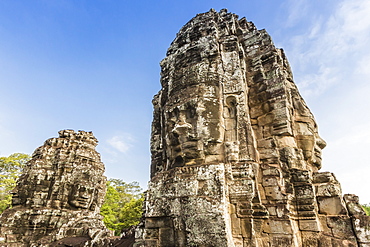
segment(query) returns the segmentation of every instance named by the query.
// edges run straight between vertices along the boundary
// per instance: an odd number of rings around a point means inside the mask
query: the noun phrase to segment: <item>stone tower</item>
[[[76,133],[72,130],[64,130],[59,132],[59,138],[52,138],[45,141],[44,145],[36,149],[21,176],[13,193],[12,208],[4,211],[0,218],[0,246],[13,247],[54,246],[93,246],[100,247],[108,244],[111,233],[104,225],[100,214],[100,208],[103,203],[106,189],[106,178],[104,174],[104,165],[101,161],[99,153],[94,149],[98,142],[91,132],[80,131]]]
[[[154,117],[152,126],[151,149],[152,156],[151,179],[146,197],[144,218],[136,234],[136,246],[214,246],[218,247],[247,246],[265,247],[270,246],[370,246],[370,230],[369,219],[359,205],[357,196],[351,195],[342,196],[340,184],[331,172],[319,172],[321,165],[321,151],[326,145],[319,135],[316,122],[294,83],[289,65],[282,49],[277,49],[265,30],[257,30],[254,24],[225,10],[218,12],[211,10],[206,13],[197,15],[180,30],[167,52],[167,56],[161,63],[161,90],[154,98]]]

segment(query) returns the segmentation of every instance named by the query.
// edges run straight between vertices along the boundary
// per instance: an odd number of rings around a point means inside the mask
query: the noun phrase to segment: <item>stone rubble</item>
[[[340,184],[331,172],[321,172],[321,151],[327,144],[320,138],[315,120],[293,81],[292,73],[283,50],[276,48],[266,30],[257,30],[253,23],[224,10],[217,12],[213,9],[206,13],[199,14],[185,25],[179,32],[167,52],[167,56],[161,63],[161,91],[153,98],[154,116],[152,125],[151,148],[152,157],[151,178],[146,196],[144,217],[136,232],[135,246],[159,246],[163,247],[178,246],[254,247],[281,246],[370,246],[370,221],[359,204],[356,195],[342,195]]]
[[[17,185],[13,193],[12,208],[4,211],[0,218],[0,246],[13,247],[56,246],[94,246],[99,247],[107,245],[112,234],[104,225],[100,214],[100,208],[104,200],[106,188],[106,178],[103,174],[105,169],[100,159],[100,154],[94,149],[98,142],[91,132],[80,131],[76,133],[72,130],[64,130],[59,132],[59,138],[52,138],[47,140],[44,145],[36,149],[18,181]]]

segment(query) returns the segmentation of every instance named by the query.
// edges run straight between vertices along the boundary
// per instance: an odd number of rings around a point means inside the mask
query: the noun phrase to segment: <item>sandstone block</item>
[[[317,202],[318,200],[319,208],[319,212],[320,214],[333,215],[346,215],[347,213],[347,211],[343,204],[343,202],[340,197],[336,196],[338,197],[318,197]]]
[[[360,205],[358,196],[357,196],[353,194],[346,194],[345,193],[344,198],[349,214],[352,215],[366,215],[365,211],[364,210],[361,205]]]
[[[355,215],[357,216],[353,216],[353,218],[352,222],[354,230],[356,234],[356,236],[360,245],[365,246],[367,245],[370,246],[370,219],[364,215]]]

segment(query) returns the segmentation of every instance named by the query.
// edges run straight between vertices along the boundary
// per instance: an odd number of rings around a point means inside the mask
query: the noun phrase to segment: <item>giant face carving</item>
[[[304,157],[308,164],[312,165],[318,169],[322,168],[321,167],[322,159],[321,157],[322,153],[322,149],[326,146],[326,142],[317,134],[319,133],[303,133],[300,135],[296,136],[298,147],[302,149]]]
[[[196,153],[197,147],[197,142],[196,138],[194,134],[195,125],[193,119],[195,114],[191,112],[191,108],[187,104],[176,107],[169,114],[169,123],[168,128],[172,131],[170,131],[168,140],[169,152],[168,151],[171,162],[170,167],[182,166],[185,163],[197,157]]]
[[[95,196],[95,188],[88,184],[83,183],[85,184],[78,184],[72,185],[72,187],[71,191],[69,195],[69,201],[68,201],[71,206],[77,208],[87,209],[91,206],[93,199],[94,194]]]
[[[303,100],[294,100],[293,98],[294,105],[296,109],[295,114],[293,118],[295,122],[295,133],[298,147],[303,150],[302,151],[305,159],[307,163],[311,165],[316,169],[320,169],[322,160],[321,155],[322,149],[326,147],[326,142],[319,136],[318,131],[317,125],[311,113],[308,108],[303,102]]]
[[[102,193],[103,190],[102,185],[105,184],[105,180],[100,180],[98,175],[90,171],[86,171],[85,169],[76,169],[74,175],[70,181],[70,185],[68,197],[68,204],[74,209],[82,209],[95,210],[95,206],[102,204],[104,196]]]

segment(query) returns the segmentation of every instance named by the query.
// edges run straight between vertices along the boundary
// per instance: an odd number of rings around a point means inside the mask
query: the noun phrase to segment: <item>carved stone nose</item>
[[[324,149],[327,145],[328,144],[324,141],[326,140],[324,140],[320,137],[319,136],[316,140],[316,145],[322,149]]]

